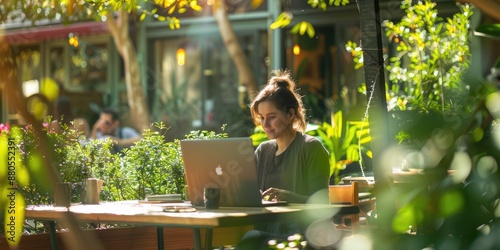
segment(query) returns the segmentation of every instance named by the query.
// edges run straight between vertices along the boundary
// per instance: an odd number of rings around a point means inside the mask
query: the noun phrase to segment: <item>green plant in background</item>
[[[368,146],[371,139],[369,132],[369,126],[368,122],[358,121],[343,121],[343,115],[342,111],[339,111],[331,114],[331,124],[324,122],[315,129],[307,131],[307,134],[313,135],[321,140],[330,153],[330,175],[333,176],[334,183],[337,184],[340,180],[339,172],[344,169],[349,164],[355,162],[359,162],[361,166],[360,170],[363,174],[364,171],[361,163],[363,154],[371,158],[372,157],[372,153]]]
[[[444,22],[438,15],[435,3],[428,0],[412,5],[412,1],[406,0],[402,2],[401,9],[405,10],[406,14],[399,23],[388,21],[384,22],[387,38],[395,44],[398,54],[390,58],[390,64],[387,68],[391,85],[389,93],[391,97],[390,103],[394,103],[393,99],[404,100],[397,102],[400,109],[438,110],[442,112],[454,112],[462,108],[462,103],[458,102],[460,96],[465,97],[467,93],[462,83],[464,75],[470,63],[470,54],[468,41],[469,31],[469,19],[472,13],[467,5],[459,5],[462,11],[455,14]]]
[[[121,156],[115,163],[108,166],[98,177],[104,180],[103,193],[101,197],[105,200],[143,200],[149,195],[172,194],[182,194],[186,183],[182,157],[179,140],[168,141],[165,135],[170,131],[163,122],[157,122],[153,124],[153,129],[148,129],[143,132],[143,138],[137,142],[132,147],[124,149]],[[185,135],[185,139],[215,139],[228,137],[227,133],[217,133],[213,131],[197,130]],[[224,124],[222,130],[226,129]]]
[[[110,168],[118,160],[118,155],[113,154],[111,140],[91,140],[84,144],[81,143],[80,139],[84,139],[80,132],[74,130],[63,124],[59,124],[61,129],[59,133],[49,130],[50,117],[44,125],[43,132],[45,132],[50,143],[54,146],[53,157],[53,166],[60,173],[60,182],[65,182],[72,183],[73,188],[72,193],[72,202],[81,202],[81,196],[80,194],[83,181],[88,178],[93,177],[99,178],[102,177],[104,170]],[[28,162],[31,154],[38,145],[38,139],[30,124],[26,126],[18,129],[20,138],[18,145],[20,150],[23,162]],[[32,205],[47,204],[52,202],[52,197],[49,193],[44,193],[38,188],[39,184],[35,183],[35,178],[27,185],[21,188],[25,196],[26,203]]]
[[[387,66],[389,83],[386,83],[388,106],[388,111],[415,111],[413,121],[418,120],[417,115],[424,116],[430,113],[436,114],[441,117],[471,112],[471,107],[466,103],[469,87],[462,82],[470,62],[470,54],[468,41],[469,33],[469,22],[472,12],[467,5],[458,5],[461,11],[446,19],[440,18],[434,2],[427,0],[412,4],[412,0],[404,0],[400,6],[407,14],[397,23],[387,20],[383,22],[387,39],[395,48],[396,55],[390,57]],[[363,51],[355,42],[346,42],[346,49],[350,52],[354,59],[356,70],[363,66]],[[408,133],[403,126],[399,126],[397,136],[400,142],[415,137],[415,133]],[[401,113],[393,112],[397,124],[409,120],[398,117]],[[365,92],[366,88],[362,86],[361,91]],[[427,132],[433,129],[426,129]]]
[[[438,15],[435,3],[428,0],[412,5],[411,0],[403,0],[401,7],[407,13],[398,24],[387,20],[383,22],[388,40],[396,46],[397,55],[390,57],[387,69],[389,73],[388,77],[390,82],[387,87],[388,91],[389,109],[412,110],[416,109],[426,111],[430,110],[449,111],[461,110],[460,102],[456,102],[456,97],[460,95],[464,96],[468,93],[461,93],[467,90],[462,84],[463,76],[467,69],[470,61],[470,53],[468,44],[469,20],[472,13],[467,5],[460,5],[461,12],[455,14],[445,22]],[[353,56],[356,69],[362,68],[364,62],[362,49],[354,42],[350,41],[346,43],[346,49]]]
[[[306,133],[319,139],[330,153],[330,175],[333,177],[334,183],[338,183],[340,180],[339,172],[344,169],[349,164],[353,162],[360,162],[363,154],[371,158],[372,157],[372,153],[368,146],[371,139],[369,132],[369,126],[368,122],[356,121],[343,121],[343,111],[339,111],[331,114],[331,123],[324,122],[320,125],[308,124],[306,131]],[[255,128],[254,133],[250,135],[254,146],[257,146],[263,142],[268,140],[267,136],[261,126]],[[362,168],[360,172],[364,172]]]
[[[121,171],[126,180],[109,175],[111,184],[113,184],[118,188],[124,188],[130,192],[120,198],[129,199],[137,199],[144,200],[148,195],[167,194],[181,194],[185,184],[184,170],[178,141],[170,142],[166,142],[165,135],[168,129],[161,121],[153,125],[160,131],[154,131],[150,129],[144,130],[142,139],[129,148],[123,150],[123,156],[121,159]]]
[[[187,139],[193,140],[196,139],[216,139],[227,138],[228,136],[228,134],[224,132],[226,128],[227,124],[223,124],[221,128],[222,132],[220,133],[214,132],[216,131],[200,130],[192,131],[184,137]]]
[[[495,23],[497,24],[483,24],[477,27],[474,33],[475,35],[498,39],[499,37],[500,39],[500,23]]]
[[[23,127],[16,126],[12,126],[10,130],[10,136],[16,138],[16,142],[15,144],[18,148],[19,152],[17,160],[22,160],[15,165],[24,167],[29,164],[30,158],[38,145],[37,143],[38,139],[31,125],[27,125]],[[49,204],[52,200],[51,196],[46,192],[42,191],[39,187],[40,182],[30,176],[29,181],[23,185],[19,185],[19,189],[21,193],[22,193],[27,204]],[[60,145],[64,142],[62,136],[49,136],[49,140],[55,145]],[[58,157],[55,157],[55,161],[58,162]]]
[[[152,109],[152,119],[156,121],[162,121],[169,127],[168,140],[172,141],[176,138],[180,138],[186,134],[191,128],[191,121],[196,115],[195,111],[199,109],[196,103],[197,100],[189,99],[188,96],[188,90],[189,84],[193,75],[193,70],[187,70],[185,75],[181,80],[174,68],[173,70],[172,68],[170,76],[170,85],[168,91],[159,83],[157,84],[158,90],[154,92],[154,95]]]
[[[84,144],[77,141],[70,142],[63,148],[66,152],[66,156],[60,165],[59,171],[64,182],[68,182],[73,183],[72,196],[72,202],[81,201],[81,193],[84,182],[87,178],[96,178],[105,180],[109,169],[113,169],[119,160],[119,155],[114,153],[113,144],[111,139],[108,138],[104,140],[90,140]],[[102,193],[102,200],[109,200],[106,187],[108,187],[107,183],[104,183],[104,189]],[[56,150],[60,150],[58,147]]]

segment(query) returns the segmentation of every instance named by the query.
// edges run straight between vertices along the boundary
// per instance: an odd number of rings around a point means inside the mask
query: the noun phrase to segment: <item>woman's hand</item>
[[[269,188],[262,193],[262,198],[267,201],[288,201],[289,196],[291,192],[286,190],[275,188]]]

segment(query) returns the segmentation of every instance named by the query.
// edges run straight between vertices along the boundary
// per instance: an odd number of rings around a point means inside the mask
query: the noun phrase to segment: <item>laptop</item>
[[[182,155],[191,204],[195,206],[204,206],[204,199],[203,192],[205,187],[216,187],[220,189],[220,198],[219,205],[222,207],[263,207],[261,206],[284,204],[284,202],[263,202],[258,184],[256,165],[254,154],[254,147],[250,137],[235,137],[233,138],[182,140],[180,142]]]

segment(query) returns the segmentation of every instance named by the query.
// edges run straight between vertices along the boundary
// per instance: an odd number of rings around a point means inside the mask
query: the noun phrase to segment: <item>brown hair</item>
[[[280,110],[286,114],[291,108],[295,114],[295,118],[293,122],[293,128],[300,132],[304,132],[306,128],[305,111],[301,97],[296,91],[296,84],[293,80],[289,71],[285,70],[272,70],[273,75],[269,80],[266,86],[259,92],[250,105],[250,109],[252,117],[256,126],[262,125],[258,113],[258,105],[262,102],[268,101],[272,103]]]

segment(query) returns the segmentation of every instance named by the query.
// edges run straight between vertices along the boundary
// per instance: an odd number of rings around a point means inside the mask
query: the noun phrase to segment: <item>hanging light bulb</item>
[[[182,65],[181,66],[185,64],[186,56],[185,50],[183,48],[179,48],[176,53],[176,56],[178,65]]]
[[[300,46],[297,44],[296,43],[293,47],[293,54],[295,55],[299,55],[300,53]]]

